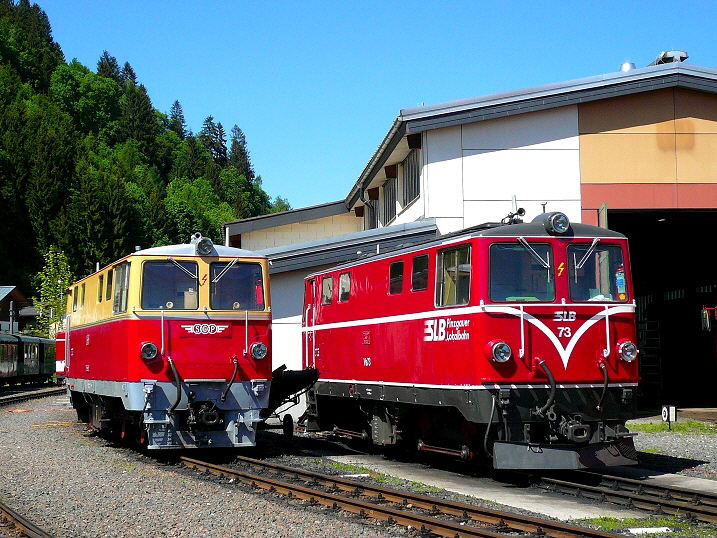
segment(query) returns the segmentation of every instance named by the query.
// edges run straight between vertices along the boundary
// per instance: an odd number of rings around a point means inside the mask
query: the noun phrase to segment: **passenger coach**
[[[501,223],[485,224],[424,243],[312,274],[305,281],[303,340],[305,366],[318,369],[321,377],[309,394],[308,427],[372,440],[378,445],[400,445],[488,461],[498,468],[575,468],[636,463],[636,452],[625,422],[634,417],[638,373],[633,294],[626,237],[607,229],[569,222],[564,213],[545,213],[530,223],[521,222],[520,215],[511,214]]]

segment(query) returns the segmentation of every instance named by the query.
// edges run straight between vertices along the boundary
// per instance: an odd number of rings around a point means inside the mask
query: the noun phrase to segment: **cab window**
[[[599,245],[599,243],[574,245],[568,245],[569,286],[570,300],[578,302],[627,302],[627,289],[625,268],[622,250],[619,245]]]
[[[114,284],[113,307],[113,313],[115,314],[127,312],[129,284],[129,276],[130,262],[125,262],[118,265],[114,268]]]
[[[490,288],[490,300],[496,302],[552,302],[555,298],[555,292],[552,248],[549,244],[539,243],[517,242],[508,244],[498,243],[491,245],[489,274]]]
[[[166,261],[148,261],[143,264],[142,285],[142,293],[141,304],[143,309],[193,310],[198,308],[198,274],[197,263],[192,261],[178,261],[171,259]]]
[[[261,264],[253,263],[244,263],[233,261],[231,262],[216,262],[210,264],[210,308],[217,310],[264,310],[265,306],[262,270]]]
[[[470,261],[470,245],[465,245],[458,248],[448,249],[438,252],[437,259],[436,284],[436,306],[468,305],[469,296],[471,268]]]

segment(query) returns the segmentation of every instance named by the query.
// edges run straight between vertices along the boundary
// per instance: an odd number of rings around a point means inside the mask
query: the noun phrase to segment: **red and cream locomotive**
[[[271,315],[267,258],[245,250],[213,245],[209,239],[195,233],[190,244],[166,246],[137,251],[77,282],[69,288],[65,333],[58,335],[59,354],[65,359],[66,387],[80,420],[123,437],[130,436],[149,449],[254,446],[257,425],[264,420],[259,414],[268,407],[271,379]]]
[[[496,468],[582,468],[636,463],[636,451],[625,421],[635,417],[638,374],[634,303],[626,237],[612,230],[570,222],[563,212],[544,213],[528,224],[512,213],[501,223],[484,224],[403,249],[385,253],[312,274],[306,278],[303,323],[304,366],[318,369],[321,377],[309,392],[306,428],[370,439],[377,445],[406,444],[410,447],[488,461]]]

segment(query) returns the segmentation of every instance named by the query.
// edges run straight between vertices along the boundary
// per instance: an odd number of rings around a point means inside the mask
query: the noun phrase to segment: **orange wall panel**
[[[613,133],[669,133],[674,132],[674,101],[672,89],[649,92],[600,100],[579,105],[579,123],[578,128],[580,134]]]

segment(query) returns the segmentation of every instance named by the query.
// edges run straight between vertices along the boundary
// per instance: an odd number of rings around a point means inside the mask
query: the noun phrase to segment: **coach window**
[[[322,279],[322,305],[327,305],[331,304],[332,300],[332,276],[327,276]]]
[[[405,262],[401,261],[390,263],[389,270],[389,294],[398,294],[402,292],[403,282],[403,273],[404,263]]]
[[[77,286],[73,289],[72,294],[73,295],[72,308],[73,312],[77,311],[78,302],[79,294],[79,289]]]
[[[436,306],[443,306],[466,305],[469,300],[470,278],[471,271],[470,260],[470,245],[465,245],[458,248],[439,251],[437,258],[436,287]]]
[[[217,310],[264,310],[264,294],[262,268],[258,263],[240,263],[235,261],[210,263],[210,308]]]
[[[177,261],[169,257],[166,261],[146,261],[143,266],[141,307],[145,309],[190,310],[198,309],[198,272],[197,263],[192,261]]]
[[[104,275],[99,275],[97,299],[97,303],[101,303],[103,299],[104,289]]]
[[[428,255],[421,255],[413,258],[412,267],[412,291],[419,291],[426,290],[428,286]]]
[[[114,267],[114,284],[113,307],[113,314],[123,313],[127,311],[129,284],[129,278],[130,262],[124,262]]]
[[[339,279],[339,295],[338,302],[348,302],[350,295],[350,273],[341,273]]]
[[[84,282],[81,286],[81,297],[80,308],[84,308],[85,303],[86,287],[85,283]]]
[[[601,245],[596,241],[591,244],[573,244],[568,247],[569,287],[571,300],[578,302],[590,301],[595,302],[627,302],[627,290],[625,269],[622,250],[619,245]]]
[[[554,275],[552,265],[552,250],[550,244],[534,243],[529,243],[523,239],[523,242],[493,244],[490,248],[490,266],[489,270],[490,296],[491,301],[500,302],[552,302],[555,298]]]

